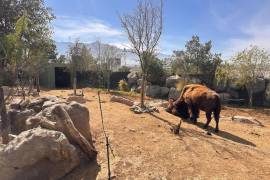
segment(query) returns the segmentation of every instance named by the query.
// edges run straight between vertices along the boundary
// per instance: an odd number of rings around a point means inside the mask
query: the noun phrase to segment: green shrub
[[[166,73],[164,69],[162,61],[156,58],[152,58],[154,59],[150,59],[148,63],[148,67],[146,77],[147,82],[149,82],[155,85],[158,85],[163,86],[165,84],[166,80]]]
[[[128,84],[126,80],[120,80],[118,84],[120,92],[121,91],[129,91]]]

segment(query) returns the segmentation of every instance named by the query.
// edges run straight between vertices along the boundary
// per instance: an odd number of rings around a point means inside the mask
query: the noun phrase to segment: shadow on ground
[[[97,162],[96,159],[95,161],[89,162],[82,162],[80,166],[76,168],[71,172],[61,179],[64,180],[79,180],[77,179],[84,180],[96,180],[97,178],[97,176],[100,170],[100,166]]]
[[[216,135],[225,139],[227,139],[235,142],[238,143],[246,145],[253,146],[255,147],[256,145],[253,143],[236,135],[221,130],[217,133],[214,132],[214,128],[210,126],[208,127],[208,131],[210,131],[214,133]],[[150,115],[167,124],[172,127],[174,127],[178,125],[174,124],[167,120],[154,114],[155,113],[149,113]],[[203,129],[204,123],[198,121],[196,125],[202,129]],[[191,124],[193,124],[193,122],[187,119],[182,119],[184,123],[185,122]]]

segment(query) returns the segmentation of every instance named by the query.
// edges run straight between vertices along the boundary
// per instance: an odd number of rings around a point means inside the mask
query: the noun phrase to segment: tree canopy
[[[209,82],[207,82],[210,86],[212,85],[215,73],[217,67],[221,62],[221,54],[212,53],[211,50],[212,46],[212,42],[210,41],[203,43],[200,42],[200,38],[197,36],[192,36],[192,39],[188,41],[187,42],[185,46],[185,50],[177,50],[173,52],[174,54],[172,64],[172,69],[173,73],[181,75],[185,77],[186,77],[190,74],[205,74],[208,76]]]

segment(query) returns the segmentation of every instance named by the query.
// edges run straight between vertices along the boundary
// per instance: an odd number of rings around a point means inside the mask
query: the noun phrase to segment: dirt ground
[[[270,179],[270,109],[266,109],[260,108],[256,109],[234,108],[224,106],[221,113],[220,126],[220,132],[215,134],[213,128],[208,128],[212,135],[207,135],[205,130],[201,128],[206,121],[204,114],[201,112],[199,121],[197,125],[187,122],[182,123],[179,136],[171,133],[170,126],[179,123],[179,118],[167,113],[161,107],[159,113],[147,114],[135,114],[129,110],[129,107],[123,104],[115,103],[109,101],[110,95],[103,93],[101,96],[106,129],[109,135],[111,144],[115,157],[111,157],[111,168],[114,179]],[[92,133],[98,153],[97,161],[90,164],[85,164],[63,179],[107,179],[107,172],[106,149],[101,123],[97,92],[94,90],[88,89],[84,91],[85,101],[82,102],[89,108],[90,114],[90,123]],[[250,116],[254,117],[258,123],[253,124],[231,121],[232,115]],[[73,91],[67,90],[53,90],[41,92],[43,95],[47,94],[65,97]],[[215,128],[215,123],[213,119],[210,126]]]

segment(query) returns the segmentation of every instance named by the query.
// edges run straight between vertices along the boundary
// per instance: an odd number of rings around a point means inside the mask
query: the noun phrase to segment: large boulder
[[[10,88],[7,86],[2,86],[3,90],[4,96],[8,96],[10,93]]]
[[[163,97],[168,97],[169,91],[170,89],[167,87],[161,87],[160,90],[160,96]]]
[[[55,104],[51,106],[44,109],[41,113],[37,114],[37,116],[39,116],[43,117],[52,122],[57,122],[58,120],[55,115],[54,112],[55,107],[59,105],[63,107],[67,112],[75,126],[82,135],[90,142],[92,142],[92,138],[90,130],[90,121],[89,123],[90,117],[88,108],[83,105],[76,102],[72,102],[69,104],[62,103],[58,104]],[[35,119],[33,120],[28,120],[36,122]],[[29,124],[27,125],[31,126],[33,125]],[[58,130],[61,130],[61,127],[59,127],[60,129]]]
[[[132,86],[137,84],[137,80],[139,79],[139,76],[137,72],[130,72],[127,77],[128,79],[128,84],[131,88]]]
[[[187,77],[186,81],[191,84],[191,83],[195,84],[199,84],[202,83],[201,79],[200,79],[197,77]]]
[[[180,94],[180,92],[175,88],[170,88],[168,98],[170,99],[174,99],[175,100],[179,98]]]
[[[40,112],[42,109],[43,104],[47,101],[50,101],[54,102],[58,101],[58,98],[54,96],[42,96],[44,97],[40,97],[33,100],[28,104],[27,108],[35,110],[36,112]]]
[[[231,99],[231,95],[228,93],[224,93],[226,92],[222,93],[219,93],[220,100],[223,102],[227,102]]]
[[[22,133],[16,137],[10,142],[5,146],[0,148],[0,169],[1,179],[6,180],[14,180],[19,179],[23,180],[42,179],[46,179],[53,180],[62,178],[66,174],[79,165],[80,161],[80,152],[71,144],[63,133],[57,131],[47,130],[39,128],[35,128]]]
[[[12,109],[16,109],[17,110],[21,109],[20,104],[21,104],[23,100],[21,99],[16,98],[14,99],[10,102],[10,108]]]
[[[141,78],[137,80],[137,86],[141,86],[142,80]]]
[[[239,92],[236,90],[232,89],[228,89],[227,91],[228,95],[229,93],[232,98],[239,99]]]
[[[10,119],[11,131],[12,133],[17,134],[21,133],[21,132],[26,130],[26,120],[31,116],[33,116],[37,113],[34,110],[30,109],[28,109],[21,111],[13,109],[12,109],[10,110],[9,110],[7,114],[8,114],[8,119]]]
[[[265,103],[268,105],[270,105],[270,83],[268,83],[265,90]]]
[[[263,93],[265,90],[265,86],[266,84],[265,79],[261,78],[258,78],[255,83],[252,87],[253,88],[253,92],[254,94],[259,93]],[[248,86],[247,86],[248,89],[252,88]]]
[[[241,88],[240,84],[239,86],[235,81],[229,81],[228,86],[229,89],[236,90],[240,90]]]
[[[71,102],[68,106],[64,106],[74,124],[74,125],[83,136],[90,142],[92,142],[92,138],[90,128],[90,116],[88,108],[85,106],[76,102]]]
[[[170,88],[175,87],[176,87],[176,84],[180,81],[184,79],[182,78],[177,75],[174,76],[171,76],[166,79],[166,87]]]
[[[150,97],[156,98],[160,97],[161,93],[161,87],[157,85],[149,85],[147,86],[146,87],[146,95]]]

